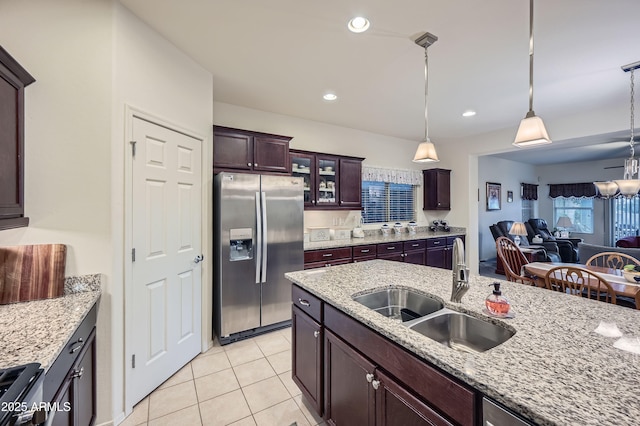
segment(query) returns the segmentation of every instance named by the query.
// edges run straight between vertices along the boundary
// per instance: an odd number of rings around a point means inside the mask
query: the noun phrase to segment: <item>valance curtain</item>
[[[551,198],[566,197],[564,198],[574,197],[581,198],[579,197],[592,198],[596,196],[596,188],[592,181],[586,183],[555,184],[549,184],[549,197]]]
[[[403,184],[408,184],[416,186],[422,186],[422,172],[415,170],[403,170],[382,168],[366,166],[363,166],[362,171],[362,181],[370,181]]]
[[[521,183],[522,189],[522,199],[525,200],[537,200],[538,198],[538,185],[534,184]]]

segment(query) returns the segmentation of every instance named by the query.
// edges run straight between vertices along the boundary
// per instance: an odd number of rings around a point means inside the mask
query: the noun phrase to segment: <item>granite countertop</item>
[[[516,318],[508,319],[489,318],[483,312],[485,297],[491,293],[492,278],[470,276],[470,289],[459,304],[450,302],[452,275],[451,271],[403,263],[380,260],[364,262],[285,274],[287,278],[364,324],[523,416],[540,425],[594,425],[599,424],[636,425],[640,416],[638,393],[640,389],[640,356],[612,347],[617,338],[608,338],[593,332],[601,321],[615,322],[625,337],[640,337],[640,311],[501,280],[503,294],[511,303]],[[440,299],[446,307],[513,328],[517,333],[508,341],[484,353],[468,354],[453,350],[403,326],[400,322],[384,317],[352,300],[352,295],[371,291],[385,286],[414,288]]]
[[[40,363],[45,372],[51,366],[73,334],[94,305],[99,300],[101,293],[101,274],[65,278],[64,296],[56,298],[10,304],[0,306],[0,368],[7,368],[34,362]]]
[[[379,230],[365,230],[365,238],[354,238],[338,240],[334,240],[315,242],[304,242],[304,251],[312,250],[353,246],[394,242],[411,241],[413,240],[465,235],[466,231],[465,228],[458,228],[452,227],[450,232],[422,230],[414,234],[403,232],[397,236],[392,229],[389,236],[383,236]]]

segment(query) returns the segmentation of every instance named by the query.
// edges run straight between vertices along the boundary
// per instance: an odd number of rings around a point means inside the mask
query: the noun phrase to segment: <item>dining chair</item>
[[[497,253],[502,262],[507,280],[512,282],[516,282],[529,285],[536,285],[535,279],[523,275],[523,266],[529,263],[525,256],[514,242],[508,238],[504,237],[497,237],[496,244]]]
[[[603,252],[593,255],[584,263],[589,266],[595,266],[616,269],[622,269],[626,264],[640,265],[640,260],[637,259],[627,254],[618,252]]]
[[[608,282],[598,274],[583,268],[577,267],[559,266],[550,269],[545,276],[545,284],[547,289],[598,300],[609,303],[616,304],[616,296],[614,290]]]

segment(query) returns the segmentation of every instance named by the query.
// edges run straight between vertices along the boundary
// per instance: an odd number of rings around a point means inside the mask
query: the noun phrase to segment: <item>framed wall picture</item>
[[[498,183],[486,182],[486,208],[488,211],[495,210],[501,210],[501,185],[502,184]]]
[[[507,201],[508,203],[512,203],[513,201],[513,191],[507,191]]]

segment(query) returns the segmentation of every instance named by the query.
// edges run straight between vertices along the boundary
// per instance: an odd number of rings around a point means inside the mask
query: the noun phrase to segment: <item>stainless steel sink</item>
[[[420,321],[413,322],[409,328],[446,346],[460,351],[474,353],[483,352],[493,348],[503,343],[513,336],[515,332],[505,327],[498,325],[455,311],[444,309],[441,313],[435,314]]]
[[[443,303],[434,298],[407,289],[399,288],[390,288],[371,293],[353,297],[353,299],[365,306],[387,317],[407,321],[433,313],[443,308]]]

